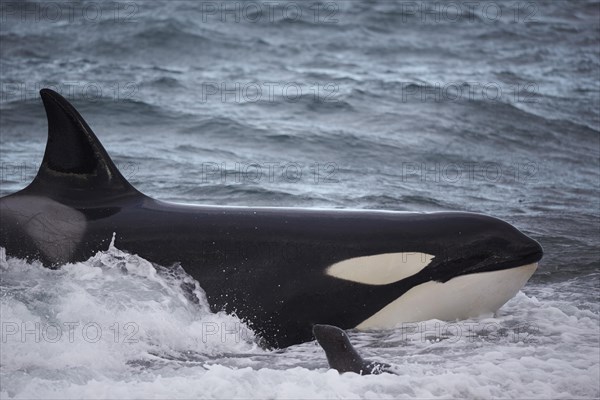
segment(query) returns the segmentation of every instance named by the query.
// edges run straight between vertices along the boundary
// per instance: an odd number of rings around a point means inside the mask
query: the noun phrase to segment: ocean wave
[[[187,198],[193,197],[201,200],[210,198],[212,202],[219,203],[224,200],[225,204],[234,205],[272,206],[293,204],[297,199],[296,194],[287,192],[281,189],[269,188],[247,184],[207,184],[192,188],[187,188],[182,194]],[[234,174],[237,172],[233,171],[229,174]],[[230,178],[231,181],[236,178]]]

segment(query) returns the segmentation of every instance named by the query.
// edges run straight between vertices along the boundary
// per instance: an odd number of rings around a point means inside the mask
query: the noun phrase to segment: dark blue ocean
[[[474,332],[432,320],[415,331],[350,332],[364,354],[399,366],[403,374],[362,377],[329,372],[321,350],[312,342],[274,353],[260,349],[251,335],[239,340],[205,340],[205,324],[244,324],[235,317],[211,312],[202,297],[201,281],[195,285],[200,304],[187,301],[179,285],[189,277],[169,275],[139,257],[110,248],[88,261],[51,270],[0,254],[0,298],[2,327],[0,398],[598,398],[600,394],[600,5],[599,1],[416,2],[412,1],[198,2],[186,1],[62,2],[0,2],[0,196],[25,188],[38,171],[46,141],[46,118],[37,92],[45,86],[59,91],[79,109],[125,176],[135,187],[154,198],[185,203],[427,211],[452,210],[480,212],[503,218],[543,244],[545,256],[530,282],[493,317],[468,321],[480,328]],[[104,335],[91,341],[90,326]]]

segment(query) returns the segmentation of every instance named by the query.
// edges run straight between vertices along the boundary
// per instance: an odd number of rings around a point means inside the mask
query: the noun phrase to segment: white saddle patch
[[[43,254],[49,259],[55,262],[65,262],[69,260],[84,235],[86,227],[86,219],[82,212],[50,199],[36,196],[18,196],[3,199],[1,214],[4,223],[10,220],[19,225],[29,236]]]

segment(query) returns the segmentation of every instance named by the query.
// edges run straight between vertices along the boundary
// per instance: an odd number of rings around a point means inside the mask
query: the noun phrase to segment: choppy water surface
[[[172,271],[111,247],[85,262],[50,270],[0,254],[2,339],[0,397],[13,398],[233,398],[598,398],[599,394],[599,340],[600,96],[600,4],[595,1],[561,2],[469,3],[367,2],[279,3],[153,2],[108,3],[1,3],[0,48],[1,86],[0,117],[1,195],[22,189],[36,173],[45,145],[46,120],[36,90],[48,86],[59,90],[79,108],[123,172],[138,189],[156,198],[190,203],[415,210],[464,210],[487,213],[507,220],[542,243],[546,253],[538,271],[524,289],[494,316],[456,323],[431,321],[382,332],[351,333],[351,338],[367,357],[393,363],[401,375],[359,376],[328,371],[323,353],[313,342],[276,352],[262,350],[252,332],[236,317],[209,311],[200,285],[180,270]]]

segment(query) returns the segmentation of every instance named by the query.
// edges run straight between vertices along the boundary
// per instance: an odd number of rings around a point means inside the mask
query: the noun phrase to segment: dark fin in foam
[[[42,89],[40,92],[46,112],[48,121],[48,139],[42,164],[34,181],[24,190],[30,193],[40,193],[56,199],[68,199],[76,201],[80,198],[88,198],[92,195],[102,198],[135,195],[141,195],[121,174],[87,123],[71,104],[59,94],[49,89]]]
[[[352,345],[346,333],[341,329],[337,327],[329,325],[320,325],[318,324],[313,326],[313,333],[317,341],[325,351],[328,362],[331,368],[336,369],[339,373],[350,372],[354,372],[361,375],[376,374],[380,374],[384,372],[395,373],[389,369],[390,365],[383,363],[371,362],[363,359],[358,353]]]

